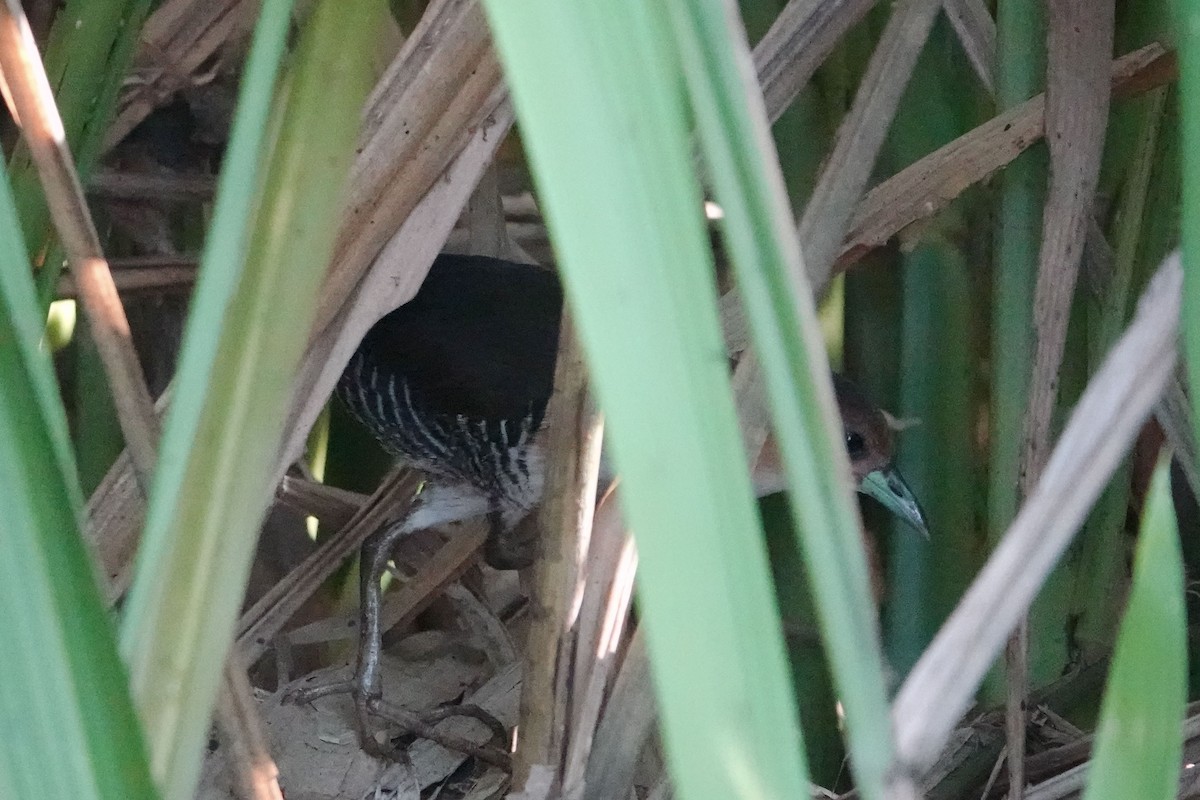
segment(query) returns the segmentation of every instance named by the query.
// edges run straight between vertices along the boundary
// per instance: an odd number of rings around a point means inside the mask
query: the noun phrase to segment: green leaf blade
[[[54,800],[65,797],[105,800],[154,798],[139,726],[129,698],[125,671],[117,655],[114,630],[101,599],[91,559],[81,537],[82,500],[67,440],[67,423],[46,352],[40,349],[41,326],[31,273],[7,175],[0,170],[0,379],[6,387],[0,396],[0,500],[5,512],[0,527],[0,618],[0,727],[6,745],[0,749],[0,783],[6,797]]]
[[[747,475],[719,325],[711,254],[703,224],[678,58],[665,10],[659,3],[484,2],[510,85],[560,265],[569,304],[593,374],[621,477],[622,504],[639,544],[640,600],[661,708],[664,739],[678,796],[689,798],[788,798],[808,795],[807,774],[770,576]]]
[[[223,171],[218,205],[185,338],[175,397],[164,432],[163,451],[148,510],[145,537],[121,635],[137,706],[153,744],[152,769],[168,798],[191,799],[199,772],[209,718],[243,595],[261,521],[269,503],[284,420],[338,223],[343,184],[352,161],[363,103],[370,85],[368,58],[386,6],[377,0],[325,0],[314,8],[304,26],[273,125],[266,124],[276,72],[290,21],[290,0],[266,3],[258,32],[265,38],[250,60],[262,70],[243,91],[230,158]],[[277,133],[263,178],[254,161],[269,133]]]
[[[744,88],[754,83],[745,36],[734,37],[727,4],[716,0],[676,0],[670,4],[698,127],[719,204],[725,212],[723,228],[741,287],[773,411],[773,428],[787,467],[790,505],[815,595],[822,632],[833,662],[835,679],[846,714],[849,742],[859,790],[866,798],[880,798],[893,755],[879,637],[857,517],[847,478],[850,469],[840,439],[827,363],[810,286],[804,270],[761,100]]]
[[[1096,735],[1093,761],[1084,800],[1122,800],[1136,796],[1145,800],[1169,800],[1176,796],[1182,753],[1181,725],[1186,698],[1187,656],[1182,556],[1170,487],[1169,458],[1163,458],[1156,469],[1143,514],[1130,598],[1121,626]]]

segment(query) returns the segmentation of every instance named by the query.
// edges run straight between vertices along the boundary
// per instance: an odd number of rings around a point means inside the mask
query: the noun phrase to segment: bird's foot
[[[380,580],[393,547],[400,538],[420,528],[425,522],[411,517],[386,526],[364,541],[360,565],[360,634],[355,672],[352,678],[293,690],[285,694],[285,701],[304,703],[335,694],[351,694],[354,701],[354,717],[361,745],[366,753],[385,759],[394,755],[392,743],[396,730],[433,741],[449,749],[468,754],[494,765],[507,768],[510,762],[505,746],[507,735],[502,724],[488,713],[475,706],[453,705],[423,713],[414,713],[382,699],[381,653],[382,649],[381,594]],[[438,723],[451,716],[470,716],[486,725],[500,746],[480,746],[462,737],[438,729]],[[376,724],[381,720],[389,724],[386,728]]]
[[[361,746],[367,753],[378,758],[394,758],[396,753],[393,740],[406,736],[428,739],[448,749],[463,753],[505,770],[511,770],[511,760],[507,751],[508,734],[502,723],[482,708],[468,704],[453,704],[422,712],[413,712],[383,699],[380,691],[366,691],[360,678],[348,679],[290,690],[284,697],[285,702],[304,704],[332,695],[351,694],[354,700],[355,720]],[[438,723],[455,716],[469,717],[481,722],[493,735],[488,744],[480,745],[466,738],[439,729]],[[386,726],[377,725],[381,720]]]

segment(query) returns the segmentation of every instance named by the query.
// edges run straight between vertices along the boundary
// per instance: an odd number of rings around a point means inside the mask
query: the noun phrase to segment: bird
[[[496,568],[519,568],[533,561],[534,547],[510,546],[506,539],[539,506],[545,486],[546,411],[553,389],[564,293],[554,271],[481,255],[438,255],[418,292],[410,301],[384,316],[367,332],[343,371],[335,394],[396,460],[424,472],[429,478],[408,516],[367,539],[360,576],[361,621],[358,670],[350,688],[360,699],[360,720],[378,692],[380,578],[395,542],[411,533],[471,518],[486,517],[490,526],[484,558]],[[918,531],[928,533],[922,508],[894,465],[894,424],[846,378],[832,375],[845,444],[858,492],[871,496]],[[783,490],[784,480],[780,456],[769,436],[753,475],[759,497]],[[611,474],[603,462],[602,481]]]
[[[349,410],[393,457],[433,477],[429,492],[408,523],[415,530],[474,516],[488,515],[501,530],[510,530],[539,504],[544,485],[544,417],[553,386],[563,295],[557,276],[546,268],[483,256],[442,254],[436,259],[419,291],[410,301],[381,318],[365,335],[341,376],[336,392]],[[925,518],[915,497],[893,464],[895,423],[845,377],[832,374],[845,444],[857,488],[920,532],[926,533]],[[762,496],[783,490],[782,462],[772,438],[767,440],[754,476],[756,493]]]

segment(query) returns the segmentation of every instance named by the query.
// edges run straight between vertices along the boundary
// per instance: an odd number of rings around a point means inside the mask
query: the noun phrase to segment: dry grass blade
[[[1183,273],[1177,253],[1164,262],[1142,296],[1133,321],[1093,378],[1076,407],[1036,487],[998,547],[901,688],[892,709],[900,762],[915,774],[933,762],[1012,628],[1026,611],[1047,575],[1061,556],[1169,381],[1175,365]]]
[[[128,450],[124,450],[118,457],[89,500],[86,509],[87,524],[83,534],[98,562],[98,567],[104,579],[105,602],[112,607],[124,594],[130,586],[134,561],[145,514],[145,501],[134,475]],[[156,406],[161,410],[166,406],[164,395]]]
[[[410,580],[406,580],[400,588],[384,596],[380,613],[380,627],[383,632],[410,622],[434,600],[470,566],[472,558],[486,540],[488,531],[486,525],[476,521],[455,532],[419,570]],[[359,636],[359,612],[355,612],[320,620],[289,631],[287,635],[287,642],[292,645],[326,643],[343,639],[353,639]],[[310,584],[306,581],[302,599],[310,594],[320,583]]]
[[[148,489],[160,433],[157,416],[130,338],[129,326],[84,196],[38,49],[19,1],[7,0],[0,8],[0,61],[11,99],[44,189],[54,224],[61,238],[112,390],[119,419],[142,490]]]
[[[946,14],[975,72],[989,95],[994,94],[994,79],[996,67],[996,24],[984,0],[944,0],[943,6]]]
[[[918,161],[872,189],[856,211],[852,225],[838,257],[835,270],[842,271],[861,259],[869,250],[882,246],[903,229],[940,211],[965,190],[1002,168],[1044,135],[1044,95],[1039,95],[983,124]],[[1177,72],[1174,55],[1155,42],[1112,62],[1110,84],[1113,95],[1124,96],[1148,90],[1174,80]]]
[[[879,152],[915,64],[941,5],[940,0],[903,0],[897,3],[873,53],[851,109],[841,124],[833,148],[799,224],[799,234],[809,276],[818,296],[823,292],[855,209],[865,189]]]
[[[276,584],[248,610],[244,612],[238,624],[237,647],[247,662],[252,663],[265,651],[270,642],[297,610],[342,563],[361,546],[362,542],[386,523],[405,513],[419,486],[420,478],[409,470],[396,470],[384,480],[368,502],[337,535],[331,537],[302,563]]]
[[[567,797],[580,797],[583,791],[585,773],[609,680],[616,667],[618,646],[623,636],[632,599],[638,558],[637,551],[624,525],[616,492],[610,492],[597,510],[592,546],[587,557],[585,582],[574,647],[574,677],[571,683],[570,706],[572,711],[562,789]]]
[[[1049,449],[1051,415],[1056,395],[1071,299],[1074,290],[1099,173],[1109,106],[1106,68],[1113,41],[1113,4],[1086,0],[1064,0],[1049,4],[1048,88],[1046,95],[1045,127],[1050,156],[1050,175],[1046,201],[1035,304],[1035,352],[1021,473],[1021,487],[1024,494],[1037,480]]]
[[[772,122],[777,120],[807,84],[815,71],[828,57],[842,36],[867,13],[874,4],[874,0],[791,0],[780,12],[771,27],[754,49],[754,61],[768,114]]]
[[[495,107],[501,71],[493,51],[482,10],[474,0],[440,0],[431,5],[369,101],[360,151],[351,174],[351,188],[313,331],[321,331],[333,320],[354,288],[399,227]],[[425,270],[415,270],[414,291]]]
[[[616,676],[594,739],[584,782],[583,800],[605,800],[628,797],[633,787],[637,762],[655,727],[657,714],[644,635],[640,629],[634,632]]]
[[[304,514],[314,516],[332,530],[337,530],[348,524],[353,517],[371,498],[367,495],[291,476],[285,476],[277,489],[276,496],[277,501]]]
[[[1026,793],[1026,800],[1058,800],[1069,797],[1079,797],[1085,785],[1092,762],[1088,760],[1037,784]],[[1184,721],[1182,735],[1187,743],[1193,744],[1200,735],[1200,716],[1190,715]],[[1188,781],[1195,779],[1193,766],[1184,764],[1180,774],[1181,798],[1190,798],[1195,796],[1195,786],[1188,787]],[[1085,741],[1089,748],[1093,737],[1089,736]]]
[[[754,350],[746,350],[739,356],[732,378],[732,383],[739,420],[748,463],[753,472],[769,434],[770,414],[760,365]],[[744,320],[744,310],[738,313]]]
[[[463,213],[463,219],[466,236],[465,246],[462,253],[482,255],[521,262],[533,263],[533,259],[522,253],[509,235],[504,214],[497,165],[493,165],[484,171]]]
[[[1192,408],[1188,398],[1182,374],[1178,373],[1169,384],[1156,410],[1156,417],[1163,430],[1176,456],[1176,460],[1194,495],[1200,498],[1200,448],[1197,444],[1194,424],[1192,420]]]
[[[1050,151],[1050,178],[1046,198],[1033,318],[1034,334],[1033,367],[1021,457],[1020,492],[1024,496],[1038,480],[1050,448],[1050,417],[1058,395],[1058,375],[1067,338],[1067,322],[1088,230],[1099,173],[1109,109],[1108,62],[1112,47],[1112,4],[1074,0],[1050,3],[1048,78],[1045,99],[1045,135]],[[1025,698],[1028,691],[1028,623],[1022,619],[1006,648],[1007,677],[1008,783],[1015,800],[1020,800],[1025,788]]]
[[[463,74],[473,69],[470,63],[446,57],[446,49],[459,53],[469,45],[461,39],[429,41],[423,48],[406,47],[372,96],[397,105],[389,115],[370,117],[351,179],[385,189],[397,197],[385,204],[392,212],[407,207],[412,210],[405,216],[373,214],[374,225],[363,229],[363,220],[346,219],[339,241],[345,241],[351,228],[386,240],[385,251],[373,262],[337,262],[341,277],[325,287],[322,299],[327,309],[341,309],[307,351],[297,382],[297,393],[287,422],[278,470],[280,477],[303,449],[305,436],[336,383],[343,366],[363,335],[377,319],[413,295],[513,119],[496,75],[492,93],[481,99],[476,92],[460,93]],[[122,576],[128,572],[144,510],[127,474],[128,460],[119,458],[89,502],[89,533],[108,575]],[[435,138],[418,142],[401,111],[410,105],[440,115],[427,133]],[[372,169],[386,170],[389,152],[393,183],[382,182]],[[360,186],[354,197],[363,198],[368,192]],[[441,3],[436,8],[464,5],[457,0],[453,4]],[[471,33],[486,40],[485,29]],[[469,131],[465,147],[459,133]]]
[[[257,0],[167,0],[145,21],[131,79],[127,82],[120,99],[117,115],[106,137],[106,149],[118,143],[156,108],[166,102],[176,91],[196,84],[213,54],[228,40],[251,26],[260,4]]]
[[[270,755],[264,724],[241,658],[236,648],[232,648],[226,663],[216,710],[217,722],[225,736],[241,787],[244,800],[284,800],[278,781],[279,769]]]
[[[591,538],[603,427],[589,397],[583,355],[568,318],[564,315],[552,397],[547,410],[550,427],[546,498],[538,517],[542,545],[533,569],[534,590],[531,597],[530,628],[525,649],[521,712],[521,737],[514,764],[514,786],[525,787],[535,765],[544,765],[556,775],[565,757],[565,738],[568,721],[566,669],[572,650],[570,632],[577,609],[580,573]]]
[[[1073,295],[1085,244],[1099,174],[1107,123],[1109,100],[1107,69],[1113,42],[1113,4],[1083,0],[1063,0],[1049,3],[1048,79],[1045,108],[1045,133],[1051,157],[1034,306],[1034,358],[1024,430],[1024,439],[1019,481],[1021,496],[1027,496],[1031,486],[1039,479],[1051,444],[1051,415],[1058,396],[1058,381]],[[1021,800],[1024,791],[1025,699],[1028,692],[1028,622],[1021,621],[1006,651],[1008,695],[1009,777],[1013,800]]]

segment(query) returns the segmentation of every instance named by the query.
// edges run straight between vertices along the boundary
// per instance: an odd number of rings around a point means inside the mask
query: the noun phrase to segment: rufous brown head
[[[869,401],[859,389],[840,375],[833,373],[834,389],[843,428],[843,440],[848,454],[857,491],[874,498],[897,517],[927,537],[928,528],[920,505],[894,464],[895,450],[895,425],[888,415]],[[783,490],[785,480],[780,456],[773,437],[767,437],[753,475],[757,493],[762,496]]]

